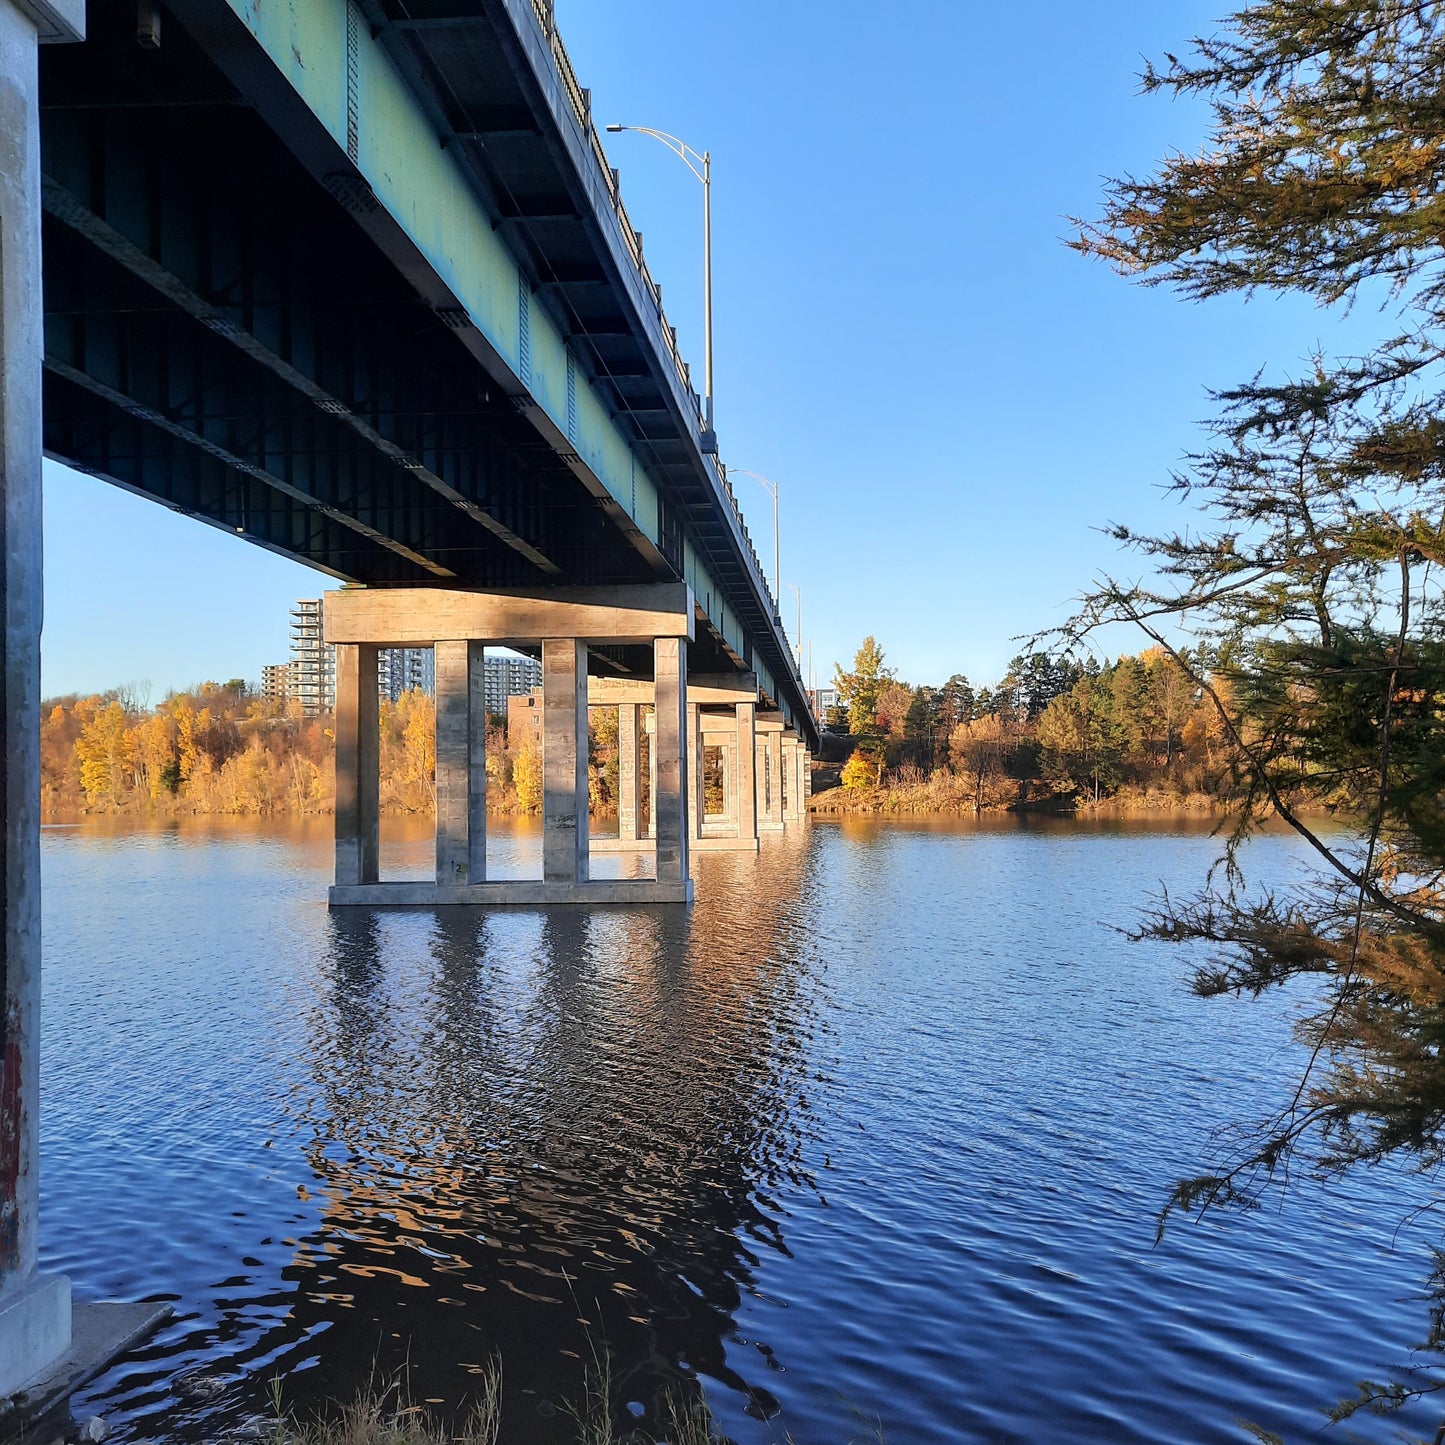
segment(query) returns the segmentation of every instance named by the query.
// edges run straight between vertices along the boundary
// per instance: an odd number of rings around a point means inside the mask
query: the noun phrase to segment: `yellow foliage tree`
[[[81,785],[88,801],[121,804],[125,793],[125,771],[128,758],[126,713],[119,701],[112,701],[95,713],[83,727],[76,744],[76,756],[79,764]]]
[[[843,788],[850,792],[861,792],[877,785],[880,775],[880,767],[878,758],[861,750],[855,750],[846,761],[841,772],[840,781]]]
[[[535,812],[541,807],[543,787],[541,754],[534,741],[528,738],[515,755],[513,761],[513,781],[519,807],[526,812]]]
[[[175,761],[175,746],[173,740],[173,720],[163,711],[158,711],[143,720],[130,731],[132,761],[140,784],[152,802],[159,801],[170,789],[169,781],[173,775],[172,765]]]

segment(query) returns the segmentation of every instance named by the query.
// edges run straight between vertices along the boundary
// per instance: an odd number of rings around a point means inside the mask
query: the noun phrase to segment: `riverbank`
[[[1096,801],[1070,794],[1031,791],[1015,783],[980,791],[968,777],[939,776],[914,784],[890,783],[867,789],[852,791],[836,785],[815,792],[809,800],[809,811],[816,815],[972,816],[1015,813],[1100,817],[1160,816],[1222,817],[1231,810],[1230,799],[1198,792],[1183,793],[1155,788],[1126,787]]]

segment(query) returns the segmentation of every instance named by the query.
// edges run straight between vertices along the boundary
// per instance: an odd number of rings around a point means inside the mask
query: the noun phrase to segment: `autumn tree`
[[[1142,931],[1175,942],[1207,940],[1216,955],[1195,976],[1200,993],[1257,995],[1301,977],[1312,981],[1321,1003],[1299,1026],[1310,1057],[1304,1076],[1228,1165],[1179,1184],[1173,1203],[1188,1210],[1256,1200],[1300,1165],[1331,1175],[1396,1156],[1431,1174],[1445,1164],[1445,1054],[1445,662],[1445,619],[1439,575],[1445,559],[1445,103],[1445,6],[1435,0],[1261,0],[1236,11],[1227,30],[1144,74],[1145,90],[1205,98],[1213,113],[1209,138],[1197,152],[1171,154],[1151,176],[1114,183],[1098,220],[1082,225],[1074,244],[1132,276],[1199,298],[1268,289],[1344,306],[1361,297],[1393,308],[1387,333],[1362,355],[1334,362],[1321,354],[1301,377],[1257,376],[1219,393],[1211,437],[1174,480],[1179,495],[1203,508],[1205,525],[1150,537],[1117,526],[1115,536],[1154,563],[1156,575],[1140,586],[1104,579],[1086,599],[1071,640],[1106,622],[1131,621],[1177,663],[1212,706],[1241,800],[1224,869],[1193,898],[1163,900]],[[1286,894],[1249,889],[1240,844],[1270,814],[1298,833],[1317,864],[1317,877]],[[1361,1400],[1393,1402],[1442,1383],[1423,1366],[1419,1374],[1362,1389]],[[1308,820],[1319,805],[1334,807],[1353,825],[1348,842],[1324,836]],[[1208,647],[1208,668],[1175,644],[1183,627]],[[1445,1342],[1445,1293],[1437,1293],[1432,1344]]]
[[[528,739],[513,757],[513,779],[517,804],[524,812],[535,812],[539,810],[542,800],[542,763],[540,751],[532,740]]]
[[[835,666],[835,684],[842,702],[848,711],[849,730],[861,752],[881,756],[883,748],[883,731],[878,722],[878,704],[885,688],[895,680],[893,670],[884,668],[884,653],[871,635],[866,637],[855,655],[852,672],[845,672],[840,664]]]
[[[124,801],[127,785],[128,744],[126,711],[118,700],[113,699],[95,711],[82,728],[75,746],[81,784],[87,800],[118,806]]]

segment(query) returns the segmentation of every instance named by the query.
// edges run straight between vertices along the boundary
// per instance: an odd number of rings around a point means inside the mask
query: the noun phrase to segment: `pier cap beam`
[[[695,608],[691,588],[686,583],[491,591],[474,591],[436,587],[348,588],[324,593],[323,640],[337,644],[367,643],[389,647],[428,646],[439,640],[481,641],[489,645],[537,645],[564,637],[598,643],[652,645],[660,637],[695,638]]]
[[[726,675],[692,675],[687,682],[687,699],[689,703],[705,705],[734,705],[757,702],[758,682],[754,672]],[[650,680],[593,676],[588,680],[588,701],[590,706],[604,706],[652,703],[655,684]]]

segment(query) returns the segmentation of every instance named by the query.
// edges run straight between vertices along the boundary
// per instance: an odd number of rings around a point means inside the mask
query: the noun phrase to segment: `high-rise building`
[[[291,662],[289,666],[288,697],[300,702],[306,715],[332,712],[335,706],[336,686],[335,647],[322,641],[322,604],[320,599],[299,599],[291,611]]]
[[[406,691],[419,690],[430,696],[435,695],[435,655],[433,647],[421,648],[399,648],[381,649],[378,658],[378,695],[395,703]]]
[[[527,695],[533,688],[540,687],[542,680],[542,668],[539,660],[514,654],[487,653],[484,662],[484,703],[487,714],[506,715],[508,711],[508,697]]]
[[[298,599],[291,612],[291,663],[266,666],[263,673],[263,691],[266,696],[281,695],[300,702],[307,716],[334,711],[336,696],[335,646],[323,641],[321,599]],[[418,690],[434,696],[435,688],[434,649],[428,648],[384,648],[378,654],[378,696],[395,703],[405,691]],[[270,690],[273,685],[285,688],[274,695]]]

